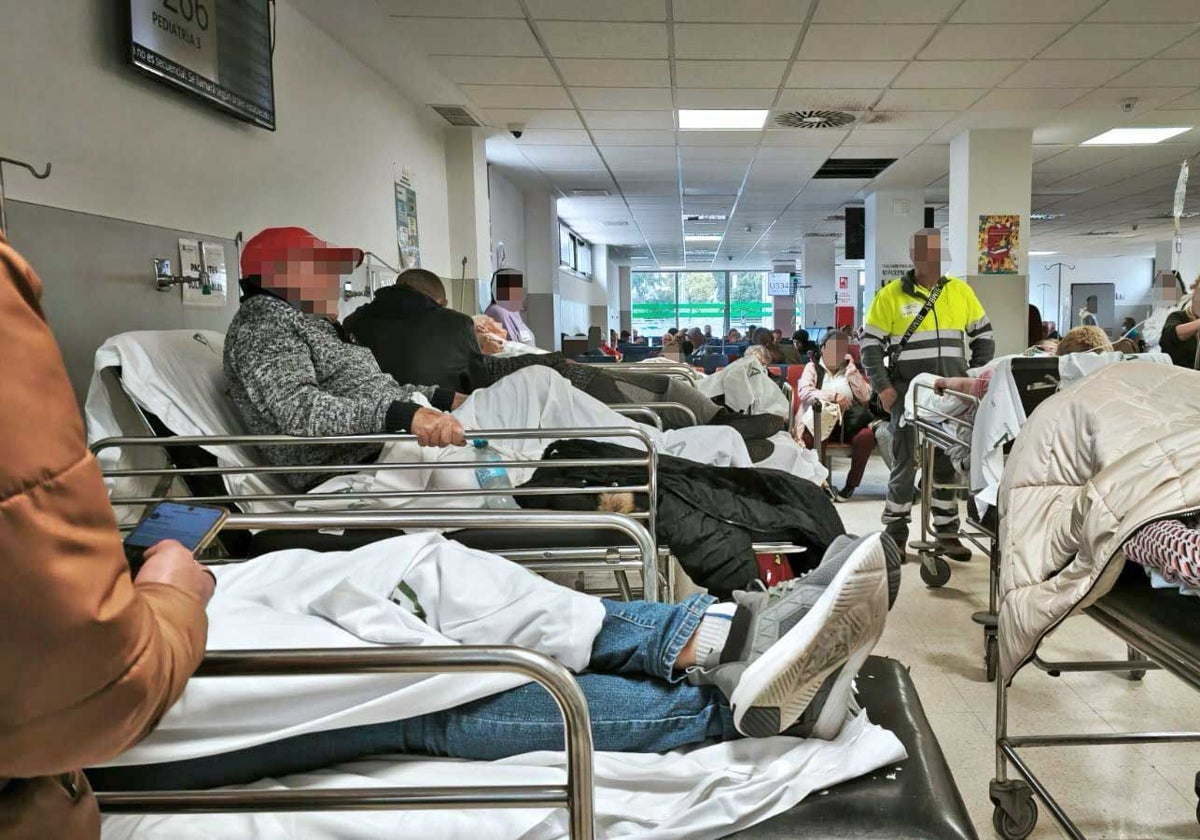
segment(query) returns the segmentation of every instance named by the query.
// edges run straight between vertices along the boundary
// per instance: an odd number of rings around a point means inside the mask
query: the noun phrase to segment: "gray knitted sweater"
[[[302,313],[275,295],[247,288],[251,296],[244,299],[227,332],[224,349],[224,370],[233,403],[251,433],[314,436],[365,434],[407,430],[416,407],[410,401],[416,392],[425,395],[435,407],[449,409],[454,394],[431,386],[402,385],[381,371],[370,349],[347,342],[339,326],[326,319]],[[363,464],[377,459],[381,446],[372,444],[261,447],[268,462],[275,465],[316,464]],[[287,474],[284,481],[296,490],[304,490],[332,476],[328,474]]]

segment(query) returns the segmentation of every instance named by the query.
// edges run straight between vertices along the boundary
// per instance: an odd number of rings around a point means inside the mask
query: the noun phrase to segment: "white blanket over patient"
[[[398,537],[349,552],[323,554],[302,550],[279,552],[239,565],[217,568],[218,588],[210,606],[209,650],[298,647],[332,648],[374,645],[515,644],[543,651],[576,671],[585,667],[605,612],[599,600],[553,584],[505,560],[429,534]],[[601,837],[715,838],[789,808],[809,793],[901,760],[905,752],[894,735],[871,724],[862,713],[833,742],[776,738],[719,743],[662,755],[599,753],[595,762]],[[523,677],[498,674],[429,676],[376,674],[340,677],[194,678],[157,730],[112,764],[146,764],[218,754],[299,734],[395,720],[448,708],[526,683]],[[559,838],[567,835],[562,811],[456,811],[148,817],[114,816],[105,818],[105,838],[380,838]],[[421,758],[377,759],[253,785],[257,787],[514,784],[563,782],[562,754],[541,752],[490,762]],[[428,617],[424,623],[389,597],[402,579],[415,593]]]

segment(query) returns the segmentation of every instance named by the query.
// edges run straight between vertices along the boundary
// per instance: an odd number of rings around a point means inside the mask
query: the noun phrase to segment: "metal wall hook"
[[[20,166],[29,172],[35,179],[43,180],[49,177],[52,167],[51,163],[47,162],[43,172],[39,173],[32,164],[22,161],[0,156],[0,231],[8,231],[6,212],[3,168],[5,164]]]

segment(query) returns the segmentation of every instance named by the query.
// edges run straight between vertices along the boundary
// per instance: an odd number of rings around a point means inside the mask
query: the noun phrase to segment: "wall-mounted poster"
[[[420,267],[419,239],[417,221],[417,197],[411,183],[410,176],[407,170],[395,183],[396,224],[400,263],[401,269]]]
[[[978,274],[1018,274],[1017,254],[1019,247],[1019,238],[1020,216],[1015,214],[986,214],[980,216],[978,236]]]

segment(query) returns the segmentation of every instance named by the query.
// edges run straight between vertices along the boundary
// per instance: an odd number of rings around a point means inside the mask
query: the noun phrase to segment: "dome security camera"
[[[507,127],[510,133],[514,139],[519,139],[524,135],[525,125],[522,123],[509,123]]]

